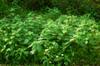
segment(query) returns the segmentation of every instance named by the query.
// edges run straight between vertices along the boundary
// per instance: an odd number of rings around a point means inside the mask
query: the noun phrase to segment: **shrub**
[[[56,20],[62,13],[60,12],[62,11],[57,8],[51,8],[53,9],[47,8],[45,11],[43,16],[47,19],[51,19]],[[44,11],[44,10],[43,9],[43,11]]]
[[[34,48],[35,43],[37,45],[41,44],[39,45],[43,48],[40,49],[44,48],[44,52],[41,54],[45,55],[41,57],[43,60],[44,64],[59,64],[60,66],[62,65],[66,65],[71,64],[71,65],[75,63],[76,64],[95,64],[97,62],[96,59],[95,46],[100,43],[100,41],[99,43],[100,38],[97,37],[100,36],[98,29],[98,24],[97,26],[94,20],[91,20],[86,16],[79,17],[75,16],[70,16],[62,15],[64,16],[60,16],[55,22],[51,20],[49,20],[47,24],[46,25],[46,26],[42,31],[40,35],[40,39],[39,37],[38,41],[32,43],[33,51],[37,49]],[[38,54],[40,55],[39,52]],[[39,51],[38,49],[37,51]]]
[[[0,59],[1,62],[2,60],[1,64],[3,61],[6,63],[12,63],[10,62],[14,63],[27,61],[28,57],[29,59],[30,53],[30,49],[29,51],[28,47],[31,43],[32,42],[37,39],[40,33],[43,28],[44,23],[46,22],[42,16],[40,15],[36,16],[36,15],[32,13],[29,13],[25,18],[21,18],[19,15],[7,18],[8,17],[6,17],[1,20],[0,21],[0,56],[1,54]],[[31,15],[33,14],[33,16]]]
[[[29,1],[25,0],[1,0],[0,3],[1,3],[0,6],[1,4],[0,9],[1,7],[0,11],[1,10],[0,14],[3,16],[9,13],[9,9],[11,6],[15,8],[18,7],[22,7],[18,10],[21,11],[22,9],[27,10],[39,10],[39,12],[42,8],[43,9],[47,7],[52,8],[56,7],[60,9],[62,12],[62,13],[73,14],[78,15],[82,15],[87,13],[91,13],[93,17],[94,16],[97,20],[98,19],[100,18],[99,14],[100,15],[99,9],[100,11],[100,4],[99,6],[100,2],[99,0],[82,0],[84,1],[80,0],[66,0],[68,1],[64,0],[27,0]]]
[[[99,46],[100,42],[100,32],[99,27],[94,20],[91,19],[87,16],[80,16],[82,17],[72,16],[62,15],[54,19],[53,18],[45,18],[45,15],[49,15],[47,14],[39,14],[33,13],[29,13],[24,17],[22,17],[18,15],[11,17],[6,17],[0,20],[0,63],[37,63],[45,65],[45,66],[50,65],[63,65],[72,65],[76,64],[80,65],[90,64],[98,64],[99,62],[98,57],[100,57],[98,52],[96,48]],[[53,17],[55,15],[54,13]]]
[[[14,3],[12,4],[16,4],[26,9],[26,8],[29,9],[38,10],[39,8],[39,10],[43,8],[44,7],[57,7],[63,11],[63,12],[70,11],[70,13],[77,14],[82,14],[91,12],[92,4],[89,3],[92,1],[88,0],[90,1],[84,0],[85,1],[77,0],[66,0],[68,1],[64,0],[27,0],[29,1],[25,0],[19,0],[15,1],[17,0],[12,0],[12,2],[9,4]],[[11,1],[8,0],[9,3]]]

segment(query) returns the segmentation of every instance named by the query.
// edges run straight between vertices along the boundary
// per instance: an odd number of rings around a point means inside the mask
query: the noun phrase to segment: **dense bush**
[[[79,17],[75,16],[71,16],[63,15],[54,19],[50,16],[46,16],[52,14],[54,15],[52,16],[58,16],[57,14],[61,13],[58,10],[57,12],[54,10],[53,13],[52,12],[50,12],[43,14],[30,13],[25,16],[26,17],[22,17],[18,15],[12,17],[10,16],[4,18],[0,20],[0,63],[37,63],[37,62],[45,65],[46,66],[50,65],[50,66],[54,64],[54,65],[59,66],[68,65],[81,64],[79,65],[88,64],[99,64],[99,60],[98,57],[100,57],[98,52],[97,51],[97,46],[99,46],[100,42],[100,34],[99,25],[97,25],[95,21],[91,19],[87,16],[83,16]],[[53,14],[54,12],[56,13],[54,14]],[[51,9],[50,11],[52,11]],[[48,18],[45,18],[46,17]]]
[[[84,65],[88,66],[92,65],[95,66],[99,66],[100,64],[100,58],[99,60],[100,54],[100,7],[100,0],[53,0],[6,0],[0,0],[0,64],[8,63],[13,64],[25,64],[23,63],[30,64],[39,64],[39,66],[42,64],[44,66],[84,66]],[[94,19],[95,18],[99,20],[98,21],[97,23]],[[91,15],[83,15],[86,14],[88,13]],[[90,16],[94,16],[94,18],[93,18]],[[63,15],[66,14],[68,15]]]
[[[73,12],[79,14],[87,13],[92,12],[90,11],[94,9],[98,10],[95,8],[100,8],[99,5],[100,7],[99,3],[100,5],[99,0],[82,0],[84,1],[80,0],[66,0],[68,1],[64,0],[27,0],[29,1],[25,0],[7,0],[9,1],[5,0],[3,1],[7,2],[4,4],[7,4],[8,1],[8,4],[16,4],[24,8],[31,9],[40,9],[44,7],[57,7],[61,9],[63,10],[61,11],[67,11],[65,10],[70,11],[71,11],[72,14]]]
[[[92,19],[91,21],[88,17],[84,16],[79,18],[80,17],[73,16],[69,16],[63,15],[65,16],[62,16],[55,21],[55,22],[51,20],[47,22],[45,29],[43,29],[40,35],[40,37],[37,42],[33,42],[33,50],[35,49],[34,47],[35,43],[37,46],[40,42],[41,47],[45,48],[44,49],[44,55],[45,55],[43,59],[44,61],[44,63],[49,64],[60,64],[60,66],[70,64],[70,63],[73,64],[73,63],[78,64],[95,64],[97,62],[96,59],[96,54],[94,49],[97,44],[99,45],[100,42],[99,41],[100,39],[98,38],[99,34],[98,27]]]
[[[23,13],[22,9],[23,11],[23,9],[26,10],[36,10],[40,11],[42,8],[42,10],[46,8],[47,7],[52,8],[56,7],[60,9],[62,12],[63,13],[71,14],[78,15],[82,15],[87,13],[91,13],[93,17],[99,20],[100,18],[100,10],[99,12],[100,8],[100,1],[98,0],[82,0],[84,1],[80,0],[27,0],[29,1],[25,0],[1,0],[0,3],[0,15],[3,15],[1,16],[0,17],[6,16],[4,15],[8,15],[9,11],[10,6],[11,7],[15,8],[20,7],[20,9],[18,10],[16,11],[20,11],[21,9],[21,13]]]
[[[4,17],[8,12],[7,13],[8,9],[7,6],[3,0],[0,0],[0,17]]]
[[[35,15],[33,16],[30,15],[33,13],[31,13],[25,18],[21,18],[19,15],[14,17],[15,18],[5,18],[1,20],[0,21],[0,62],[1,60],[0,64],[1,63],[6,60],[7,63],[13,61],[11,62],[21,61],[19,62],[23,61],[24,63],[24,60],[27,61],[29,54],[28,45],[29,47],[30,43],[38,38],[38,36],[43,28],[42,25],[44,25],[45,21],[44,18],[41,17],[41,15],[39,15],[35,17]]]

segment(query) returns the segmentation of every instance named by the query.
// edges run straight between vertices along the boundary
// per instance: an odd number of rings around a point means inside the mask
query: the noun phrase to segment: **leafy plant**
[[[39,14],[41,13],[31,12],[27,13],[24,17],[14,13],[14,16],[12,13],[8,16],[4,17],[5,18],[0,19],[0,63],[11,63],[16,64],[14,63],[22,64],[26,62],[27,63],[35,63],[42,64],[45,66],[49,66],[54,65],[58,66],[69,65],[85,65],[89,64],[90,65],[99,64],[99,60],[98,59],[100,56],[100,55],[99,51],[97,51],[100,45],[100,31],[99,27],[100,27],[93,19],[90,19],[88,15],[82,16],[76,16],[72,15],[72,16],[65,15],[61,15],[60,11],[57,9],[53,9],[55,10],[50,9],[47,13]]]
[[[26,62],[29,55],[30,55],[30,51],[29,51],[28,47],[33,41],[37,39],[40,33],[43,28],[43,23],[44,25],[46,21],[42,17],[41,15],[35,16],[34,14],[32,17],[32,13],[30,13],[25,17],[27,18],[22,18],[18,15],[9,19],[10,18],[4,18],[1,20],[0,21],[0,53],[3,57],[1,57],[1,59],[2,60],[6,59],[5,60],[7,61],[5,63],[22,61],[24,62],[24,59]],[[4,59],[2,59],[2,58],[4,58]]]
[[[95,64],[94,60],[95,62],[96,58],[95,57],[96,55],[94,51],[95,50],[94,48],[99,42],[100,38],[97,37],[100,36],[98,29],[98,27],[95,22],[96,21],[91,20],[86,16],[79,17],[75,16],[70,16],[62,15],[62,16],[55,21],[55,22],[51,20],[49,20],[45,28],[46,29],[43,29],[39,39],[39,41],[43,41],[41,42],[44,48],[45,48],[44,51],[44,57],[45,55],[44,59],[43,57],[44,63],[51,64],[58,64],[60,63],[62,65],[67,65],[71,63],[71,64],[74,63],[92,64]],[[82,59],[82,63],[81,61]]]

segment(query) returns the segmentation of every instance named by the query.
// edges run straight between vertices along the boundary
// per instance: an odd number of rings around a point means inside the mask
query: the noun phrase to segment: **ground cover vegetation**
[[[100,0],[0,0],[0,64],[14,64],[23,65],[38,66],[36,65],[41,66],[98,66],[100,65],[99,61],[100,63]]]

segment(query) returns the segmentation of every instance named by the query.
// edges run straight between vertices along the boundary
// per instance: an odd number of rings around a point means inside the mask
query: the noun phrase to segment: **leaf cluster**
[[[6,17],[0,20],[0,63],[25,63],[25,62],[29,63],[33,63],[33,62],[37,63],[37,62],[46,66],[49,65],[56,65],[58,66],[80,64],[80,65],[87,64],[99,64],[98,56],[99,58],[100,56],[99,51],[97,51],[100,46],[100,34],[99,25],[92,19],[90,19],[88,15],[77,17],[79,16],[61,15],[59,13],[61,12],[53,10],[53,13],[51,12],[52,10],[51,10],[47,12],[49,13],[42,14],[38,14],[30,12],[24,17],[18,15],[11,17],[12,16]],[[53,19],[54,16],[57,16],[56,18]],[[52,16],[47,16],[50,15]],[[51,15],[52,14],[54,15]]]

